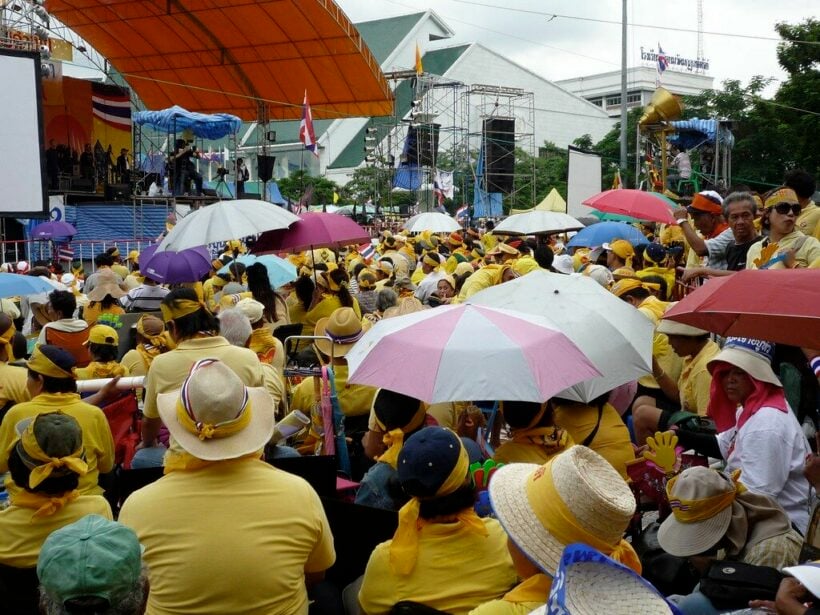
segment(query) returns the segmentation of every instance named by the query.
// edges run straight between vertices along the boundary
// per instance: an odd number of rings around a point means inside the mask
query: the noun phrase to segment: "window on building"
[[[604,101],[602,97],[594,97],[596,98],[592,98],[588,99],[588,101],[597,106],[602,106]]]
[[[620,95],[616,95],[618,96],[610,96],[606,97],[606,103],[607,107],[618,106],[621,104],[621,99]]]
[[[639,93],[628,93],[627,96],[627,104],[632,104],[636,103],[640,104],[642,102],[642,98],[641,93],[637,92]]]

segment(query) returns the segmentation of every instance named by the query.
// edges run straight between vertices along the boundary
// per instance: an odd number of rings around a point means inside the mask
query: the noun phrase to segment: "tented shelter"
[[[218,139],[238,131],[241,125],[240,118],[227,114],[215,114],[209,115],[191,112],[179,106],[175,106],[168,109],[156,111],[143,111],[133,114],[134,123],[140,125],[146,125],[158,130],[174,133],[190,130],[196,137],[208,139]]]
[[[533,210],[538,211],[567,212],[567,203],[556,189],[553,187],[546,197],[537,205],[531,209],[510,209],[510,215],[522,213]]]
[[[389,115],[393,110],[392,94],[379,65],[353,24],[332,0],[46,0],[47,11],[97,49],[126,80],[148,109],[161,109],[176,105],[202,113],[229,112],[247,120],[259,119],[259,105],[265,103],[269,120],[300,119],[304,92],[308,91],[314,118]]]

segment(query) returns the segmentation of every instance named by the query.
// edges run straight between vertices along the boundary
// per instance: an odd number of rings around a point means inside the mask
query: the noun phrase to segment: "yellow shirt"
[[[147,374],[148,368],[142,355],[135,349],[131,349],[125,354],[120,362],[121,365],[126,368],[131,376],[144,376]]]
[[[143,413],[148,418],[159,418],[156,402],[157,394],[179,389],[187,376],[192,365],[198,360],[206,358],[215,358],[221,360],[237,374],[246,386],[257,387],[263,386],[263,377],[261,365],[255,353],[248,349],[232,346],[221,336],[183,340],[175,349],[157,356],[152,363],[145,380],[145,401]]]
[[[151,587],[147,612],[153,615],[179,614],[284,615],[307,615],[308,606],[304,572],[322,572],[335,562],[333,539],[322,505],[316,492],[300,477],[278,470],[258,459],[239,459],[219,462],[194,471],[174,471],[131,495],[122,507],[118,521],[134,529],[145,549],[143,557],[148,568]]]
[[[523,581],[501,599],[483,604],[469,613],[469,615],[528,615],[534,610],[546,603],[551,589],[552,578],[544,574],[538,574]],[[530,599],[533,596],[538,596],[537,600]]]
[[[131,375],[129,369],[118,362],[113,361],[102,363],[92,361],[87,367],[75,369],[75,378],[78,380],[86,380],[98,378],[112,378],[118,376],[124,377]]]
[[[291,292],[286,299],[286,304],[291,324],[292,323],[299,323],[303,324],[303,327],[301,335],[312,335],[314,330],[312,326],[305,324],[307,312],[302,302],[298,297],[295,292]]]
[[[798,230],[796,230],[781,238],[776,244],[778,248],[776,255],[780,254],[791,249],[798,241],[802,242],[799,248],[794,255],[794,268],[807,268],[815,259],[820,258],[820,241],[811,236],[806,236]],[[754,243],[749,249],[747,256],[746,269],[756,269],[758,268],[754,261],[760,257],[763,246],[765,240]],[[782,269],[786,268],[784,262],[777,262],[769,268],[772,269]]]
[[[800,231],[806,235],[813,236],[815,235],[820,225],[820,208],[812,201],[810,201],[807,206],[803,208],[795,223],[796,229]]]
[[[413,273],[411,277],[411,281],[414,285],[418,286],[419,283],[425,278],[427,274],[423,270],[421,266],[417,266]]]
[[[42,414],[59,410],[75,418],[82,429],[85,458],[88,465],[88,473],[79,479],[79,489],[81,493],[98,495],[104,493],[98,484],[99,474],[110,472],[114,465],[114,443],[108,422],[103,412],[97,407],[83,402],[78,394],[70,393],[42,393],[29,401],[15,405],[8,412],[0,425],[0,473],[8,472],[8,459],[12,448],[19,438],[16,427],[20,421]],[[19,488],[8,478],[7,485],[11,492]]]
[[[488,265],[472,273],[465,281],[459,294],[456,302],[462,302],[476,293],[497,284],[501,282],[501,276],[502,266],[498,265]]]
[[[53,515],[33,518],[35,509],[12,505],[0,512],[0,564],[20,568],[32,568],[36,566],[42,545],[46,538],[54,531],[75,522],[89,514],[99,515],[109,520],[113,520],[112,511],[106,499],[98,495],[82,495],[75,500],[68,503]]]
[[[277,416],[281,418],[287,413],[287,393],[281,370],[277,370],[272,364],[261,363],[261,367],[263,373],[264,387],[274,400],[275,407],[277,410]]]
[[[562,452],[574,444],[569,436],[566,445],[549,448],[535,443],[519,442],[509,440],[502,443],[495,451],[493,458],[496,462],[511,463],[526,463],[542,465],[558,454]]]
[[[652,352],[662,369],[677,382],[682,368],[682,360],[673,352],[666,335],[656,331],[653,336],[653,345]],[[638,306],[638,311],[648,318],[656,328],[670,304],[663,301],[654,296],[649,296]],[[651,373],[642,377],[637,381],[643,386],[654,389],[660,388]]]
[[[627,462],[634,460],[635,456],[631,442],[628,429],[614,407],[607,403],[603,407],[600,424],[598,430],[589,447],[603,457],[626,479],[626,467]],[[587,438],[597,424],[598,412],[597,408],[589,405],[572,403],[564,405],[556,404],[554,411],[554,418],[556,425],[567,431],[574,442],[580,444]]]
[[[498,243],[498,238],[494,236],[492,232],[485,232],[481,238],[481,242],[483,246],[486,253],[493,249]]]
[[[341,410],[345,416],[356,416],[369,414],[377,388],[365,385],[347,384],[348,368],[347,364],[333,365],[334,375],[334,380]],[[308,416],[315,402],[314,386],[313,381],[315,377],[308,377],[296,386],[291,397],[290,408],[303,411]]]
[[[285,354],[282,342],[274,336],[268,328],[264,327],[257,329],[253,329],[250,341],[249,348],[258,355],[261,362],[265,356],[264,362],[271,364],[282,374],[285,362]]]
[[[207,307],[212,311],[216,311],[216,303],[214,299],[216,293],[220,291],[224,285],[224,283],[216,286],[214,282],[214,276],[206,280],[202,283],[203,299],[206,303]]]
[[[453,615],[463,615],[480,604],[501,596],[516,583],[516,574],[506,545],[507,537],[499,523],[492,519],[483,519],[489,535],[485,537],[465,530],[461,522],[424,524],[420,530],[418,560],[410,575],[397,575],[391,570],[389,549],[392,541],[386,541],[375,548],[369,559],[359,595],[359,603],[365,615],[386,615],[398,601],[412,600]]]
[[[85,320],[89,327],[93,326],[97,321],[101,315],[105,314],[120,315],[125,314],[125,309],[118,305],[114,305],[104,310],[99,302],[96,302],[92,304],[90,303],[83,308],[83,320]]]
[[[305,335],[313,335],[317,321],[322,318],[329,317],[338,308],[343,307],[337,295],[330,293],[324,295],[322,299],[309,311],[305,315],[303,330],[309,328],[309,332]],[[362,316],[361,311],[357,300],[353,297],[353,303],[352,307],[359,320]]]
[[[27,389],[27,369],[22,367],[11,365],[5,362],[0,362],[0,408],[4,407],[8,402],[19,403],[30,400],[30,396]]]
[[[697,355],[693,357],[688,357],[683,360],[683,366],[678,383],[680,397],[681,409],[706,417],[710,397],[711,375],[707,368],[707,363],[719,353],[720,347],[710,339]]]

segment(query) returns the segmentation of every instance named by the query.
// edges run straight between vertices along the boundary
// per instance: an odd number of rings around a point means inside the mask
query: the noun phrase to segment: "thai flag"
[[[376,254],[374,246],[370,243],[359,245],[358,250],[359,253],[365,261],[371,261]]]
[[[465,204],[460,208],[456,212],[456,219],[461,222],[469,219],[469,206]]]
[[[69,244],[63,244],[58,247],[57,252],[57,261],[66,261],[70,262],[73,261],[74,254],[73,250]]]
[[[126,89],[117,86],[98,83],[92,83],[92,110],[93,116],[110,126],[122,130],[131,130],[132,125],[130,92]]]
[[[445,199],[444,192],[440,184],[437,175],[433,182],[433,193],[436,195],[439,207],[443,205]]]
[[[658,69],[658,73],[663,73],[668,67],[668,61],[659,43],[658,46],[658,54],[657,59]]]
[[[304,144],[305,148],[309,150],[318,157],[316,149],[316,140],[311,111],[308,99],[307,91],[305,91],[303,106],[303,114],[300,125],[299,132],[300,141]]]

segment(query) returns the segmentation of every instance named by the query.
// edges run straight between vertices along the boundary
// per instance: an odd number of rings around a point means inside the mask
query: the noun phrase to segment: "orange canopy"
[[[207,113],[228,112],[247,120],[259,119],[259,102],[265,102],[270,120],[300,119],[305,89],[308,93],[314,118],[389,115],[392,111],[392,95],[379,65],[353,24],[332,0],[47,0],[48,11],[98,50],[121,73],[149,109],[162,109],[176,104],[192,111]]]

